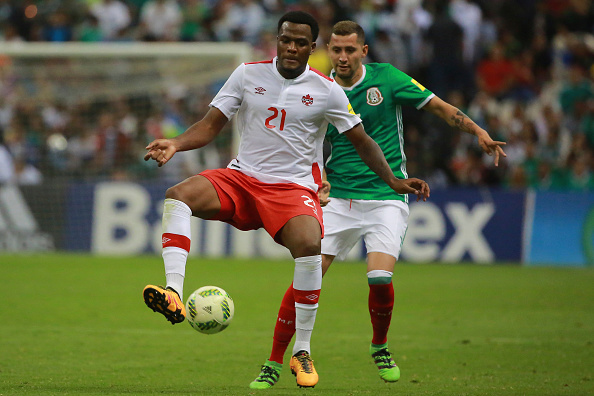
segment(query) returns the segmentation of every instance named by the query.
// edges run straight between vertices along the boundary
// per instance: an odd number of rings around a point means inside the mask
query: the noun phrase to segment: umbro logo
[[[314,301],[319,297],[315,294],[311,294],[304,297],[312,301]]]
[[[308,94],[302,97],[302,103],[307,106],[309,106],[313,104],[313,98]]]
[[[259,87],[255,88],[255,94],[265,95],[264,94],[264,92],[267,90],[262,87]]]
[[[163,237],[162,240],[162,244],[166,244],[167,242],[171,241],[171,239],[166,237]]]

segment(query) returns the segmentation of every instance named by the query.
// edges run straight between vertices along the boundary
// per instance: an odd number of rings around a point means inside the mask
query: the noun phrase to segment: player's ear
[[[311,49],[310,54],[312,54],[315,50],[317,45],[316,42],[313,42],[311,46]]]
[[[365,45],[362,47],[362,51],[363,57],[367,56],[368,52],[368,45]]]

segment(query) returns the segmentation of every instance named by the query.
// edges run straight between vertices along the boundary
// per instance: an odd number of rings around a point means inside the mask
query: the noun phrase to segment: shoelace
[[[296,356],[297,360],[299,361],[304,372],[308,373],[309,374],[313,373],[312,367],[311,365],[312,361],[308,353],[303,353],[301,354]]]
[[[392,358],[390,352],[385,348],[383,348],[376,352],[372,355],[377,366],[381,369],[394,367],[395,363]]]
[[[266,382],[272,385],[278,380],[279,374],[276,370],[269,366],[263,365],[261,369],[261,372],[258,377],[256,381],[261,382]]]

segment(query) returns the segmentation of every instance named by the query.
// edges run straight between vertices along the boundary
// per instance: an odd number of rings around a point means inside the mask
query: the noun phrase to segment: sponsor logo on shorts
[[[318,215],[317,208],[314,202],[310,197],[306,195],[303,195],[300,197],[305,198],[304,203],[307,206],[313,209],[313,210],[317,217]]]

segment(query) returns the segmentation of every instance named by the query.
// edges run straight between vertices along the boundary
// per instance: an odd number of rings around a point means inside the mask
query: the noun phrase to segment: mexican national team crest
[[[313,104],[313,98],[308,94],[302,97],[302,103],[307,106],[309,106]]]
[[[383,96],[381,94],[380,90],[376,87],[372,87],[367,90],[367,103],[372,106],[376,106],[380,104],[383,100]]]

